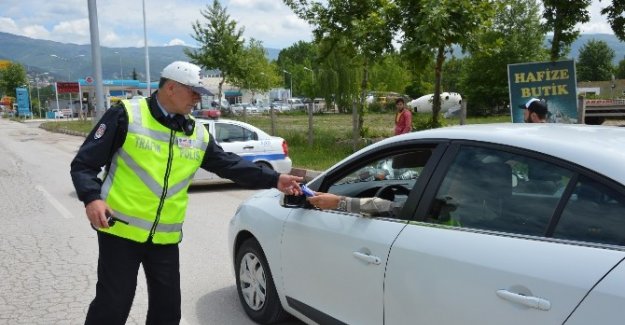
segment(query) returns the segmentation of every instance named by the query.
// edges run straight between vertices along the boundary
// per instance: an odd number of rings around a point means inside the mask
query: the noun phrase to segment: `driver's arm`
[[[362,214],[366,216],[378,216],[384,214],[392,213],[395,207],[395,202],[376,197],[368,198],[354,198],[336,195],[329,193],[316,192],[316,196],[307,198],[307,199],[312,205],[320,209],[334,209],[336,210]]]

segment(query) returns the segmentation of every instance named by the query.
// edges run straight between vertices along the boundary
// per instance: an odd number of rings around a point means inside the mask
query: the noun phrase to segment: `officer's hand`
[[[302,195],[302,191],[299,185],[299,183],[303,181],[302,177],[285,174],[280,174],[277,186],[277,189],[284,193],[288,195]]]
[[[107,220],[107,215],[106,217],[107,212],[112,215],[112,211],[103,200],[95,200],[86,205],[86,213],[89,220],[92,225],[97,228],[109,228]]]

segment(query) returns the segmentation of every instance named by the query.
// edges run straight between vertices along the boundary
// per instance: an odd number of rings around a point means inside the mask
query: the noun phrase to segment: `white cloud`
[[[185,45],[187,45],[186,42],[180,39],[176,38],[175,38],[164,44],[167,46]]]
[[[10,33],[13,34],[22,35],[22,34],[18,26],[14,20],[10,18],[6,17],[0,17],[0,32]]]
[[[37,38],[50,39],[50,32],[44,27],[40,25],[29,25],[31,26],[26,26],[22,28],[21,33],[21,35],[32,38]]]

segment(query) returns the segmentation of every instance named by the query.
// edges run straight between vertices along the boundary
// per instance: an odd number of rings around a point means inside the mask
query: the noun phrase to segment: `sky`
[[[32,38],[50,40],[65,43],[90,44],[90,31],[87,0],[0,0],[0,31]],[[244,38],[248,41],[251,37],[261,41],[265,47],[283,49],[301,40],[310,42],[312,27],[300,19],[280,0],[222,0],[221,2],[232,19],[236,21],[238,26],[244,28]],[[197,21],[206,22],[199,11],[205,10],[212,1],[184,0],[180,1],[164,0],[144,0],[146,5],[147,37],[149,46],[162,46],[175,45],[198,46],[193,37],[192,23]],[[142,0],[99,0],[97,5],[100,45],[107,47],[142,47],[144,43]],[[601,8],[610,2],[605,0],[601,3],[597,0],[593,0],[590,10],[591,22],[579,26],[582,33],[613,33],[600,12]]]

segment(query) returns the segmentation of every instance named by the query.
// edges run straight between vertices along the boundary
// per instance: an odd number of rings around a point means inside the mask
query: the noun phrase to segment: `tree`
[[[618,79],[625,79],[625,58],[621,60],[620,59],[618,66],[616,67],[615,76]]]
[[[604,15],[607,15],[607,20],[618,39],[625,42],[625,1],[621,0],[613,0],[612,4],[602,9],[601,13]]]
[[[610,48],[605,41],[597,40],[592,39],[582,46],[579,52],[579,59],[576,66],[577,74],[577,79],[583,81],[599,81],[610,80],[614,71],[612,64],[615,54],[614,50]]]
[[[405,93],[405,89],[410,83],[411,75],[400,55],[396,53],[390,53],[384,55],[380,60],[371,67],[370,76],[370,86],[372,90],[381,91],[388,91],[400,93]]]
[[[324,97],[326,102],[332,107],[337,106],[340,113],[352,112],[354,104],[358,101],[359,95],[358,88],[359,90],[358,81],[360,78],[358,62],[354,62],[355,49],[351,47],[347,41],[340,41],[336,42],[325,40],[319,44],[320,52],[326,53],[324,59],[321,63],[318,71],[316,80],[319,87],[320,94]]]
[[[2,94],[13,97],[16,97],[16,88],[26,86],[28,82],[26,71],[22,65],[18,63],[11,62],[5,67],[0,69],[0,94]]]
[[[489,114],[508,105],[509,99],[507,68],[508,64],[525,62],[544,61],[549,57],[547,51],[543,46],[544,36],[540,21],[540,7],[536,0],[504,0],[499,3],[500,7],[494,17],[492,28],[484,31],[479,37],[480,51],[470,51],[471,56],[464,60],[463,65],[460,92],[468,104],[468,112],[472,114]]]
[[[464,51],[477,45],[476,39],[480,31],[489,25],[490,19],[494,13],[495,2],[488,0],[450,0],[446,1],[432,0],[397,0],[400,14],[400,26],[403,33],[403,42],[402,49],[408,56],[420,61],[434,54],[435,60],[434,69],[435,73],[432,118],[431,126],[439,126],[438,116],[441,108],[440,96],[443,64],[446,58],[446,54],[452,51],[452,45],[458,45]]]
[[[207,9],[201,11],[202,16],[208,21],[203,25],[198,20],[192,25],[194,32],[192,36],[200,45],[200,49],[192,50],[187,47],[184,51],[187,56],[191,58],[191,61],[201,66],[205,69],[219,69],[222,77],[218,87],[218,101],[221,106],[222,91],[222,87],[225,81],[229,81],[241,73],[239,69],[239,63],[244,49],[244,40],[242,39],[243,29],[238,29],[235,21],[230,19],[230,17],[227,13],[226,8],[222,7],[218,0],[214,0],[212,6],[207,5]]]
[[[284,0],[300,17],[315,26],[313,31],[316,40],[327,40],[332,44],[346,43],[354,49],[356,55],[353,60],[359,60],[362,72],[360,87],[360,96],[358,111],[353,110],[354,119],[353,132],[355,150],[358,136],[364,136],[363,117],[365,110],[365,102],[368,86],[369,67],[373,64],[385,53],[393,51],[392,42],[394,33],[393,28],[395,19],[391,19],[394,6],[389,0],[368,0],[352,1],[336,0],[318,1],[298,0]],[[326,57],[335,47],[331,45],[327,48],[331,51],[321,53],[322,58]]]
[[[571,44],[576,40],[579,35],[579,30],[575,28],[578,23],[585,23],[589,21],[590,17],[587,8],[590,4],[592,0],[570,0],[566,1],[556,0],[543,0],[544,9],[543,18],[546,20],[544,25],[545,31],[553,31],[553,37],[551,41],[551,48],[550,55],[551,61],[555,61],[565,56],[568,52]]]
[[[299,41],[298,42],[280,51],[276,62],[278,67],[280,67],[280,71],[284,70],[288,72],[289,78],[283,78],[284,88],[288,88],[293,87],[292,92],[292,96],[306,94],[310,97],[315,96],[315,89],[312,74],[310,70],[318,70],[317,58],[318,56],[318,48],[316,44],[309,42]]]
[[[243,49],[237,73],[232,75],[232,84],[241,88],[251,91],[253,99],[257,92],[266,92],[279,83],[279,77],[275,68],[268,60],[266,56],[266,51],[263,46],[261,41],[250,39],[248,46]],[[247,112],[244,108],[243,112],[245,120]]]

